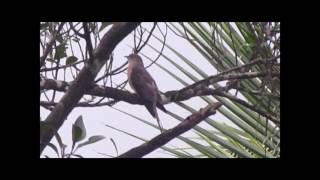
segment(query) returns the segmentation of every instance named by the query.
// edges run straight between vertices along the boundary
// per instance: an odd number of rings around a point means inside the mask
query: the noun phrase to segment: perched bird
[[[152,116],[156,119],[161,132],[163,132],[163,128],[161,123],[159,119],[156,107],[157,107],[164,111],[165,112],[167,112],[162,103],[161,97],[158,89],[156,84],[154,80],[149,73],[145,70],[143,62],[140,56],[136,54],[130,54],[129,56],[125,56],[128,60],[128,80],[131,87],[136,93],[144,102],[145,106]]]

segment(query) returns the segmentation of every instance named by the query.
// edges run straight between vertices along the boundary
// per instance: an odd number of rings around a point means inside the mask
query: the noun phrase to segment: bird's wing
[[[131,77],[131,83],[130,83],[133,88],[140,97],[147,101],[151,101],[154,102],[157,98],[157,96],[158,90],[154,80],[153,79],[149,73],[143,68],[138,67],[133,69],[132,68]]]

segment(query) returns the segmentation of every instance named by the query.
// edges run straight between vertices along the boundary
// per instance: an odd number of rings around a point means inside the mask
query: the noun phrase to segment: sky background
[[[72,125],[80,114],[82,115],[87,132],[87,136],[85,140],[91,136],[96,135],[102,135],[106,137],[105,139],[96,143],[78,149],[76,153],[88,158],[105,158],[107,157],[98,153],[106,154],[112,156],[117,156],[116,151],[110,139],[111,137],[115,142],[120,154],[140,145],[144,142],[110,128],[104,125],[109,125],[147,139],[151,139],[159,134],[160,131],[137,120],[108,106],[102,107],[78,107],[74,108],[58,132],[62,138],[63,143],[67,145],[67,152],[70,152],[70,148],[72,143]],[[186,40],[176,35],[168,28],[166,43],[189,59],[208,75],[215,75],[217,72],[211,64]],[[164,92],[172,90],[178,90],[184,87],[182,84],[173,78],[155,64],[147,69],[156,82],[160,91]],[[114,51],[114,61],[113,70],[126,62],[126,56],[132,53],[133,39],[133,32],[117,45]],[[143,105],[134,105],[124,102],[118,102],[114,107],[139,117],[147,121],[157,125],[156,121],[148,112]],[[194,83],[192,80],[178,70],[162,56],[158,59],[157,63],[164,67],[185,81],[190,84]],[[179,65],[199,79],[203,79],[200,75],[168,49],[165,47],[163,53],[172,59]],[[158,109],[159,117],[165,129],[171,128],[175,126],[180,122]],[[175,113],[184,118],[188,117],[191,113],[173,103],[165,105],[167,110]],[[191,106],[198,110],[208,104],[201,99],[196,97],[182,102]],[[174,157],[163,150],[159,149],[145,156],[148,158],[161,157]],[[146,45],[141,52],[154,60],[159,54]],[[235,125],[218,112],[211,118],[218,122],[223,122],[235,127]],[[169,147],[187,147],[185,143],[177,139],[175,139],[165,145]],[[126,71],[113,77],[113,82],[120,83],[127,79]],[[160,51],[162,44],[152,36],[148,42],[155,48]],[[51,157],[57,157],[55,153],[52,149],[47,147],[42,154]],[[45,119],[50,112],[40,106],[40,113],[41,119]],[[183,134],[184,137],[196,137],[196,134],[191,130]],[[73,80],[70,70],[66,70],[66,82]],[[74,54],[81,59],[80,50],[75,46],[73,49]],[[142,26],[150,30],[152,27],[153,23],[142,23]],[[159,29],[155,28],[154,34],[161,39],[163,39]],[[57,92],[55,102],[59,101],[64,93]],[[100,32],[100,38],[112,27],[110,26]],[[202,121],[199,126],[205,128],[213,128]],[[58,80],[63,80],[63,71],[61,70],[58,75]],[[166,32],[164,23],[159,23],[162,32]],[[151,62],[142,56],[145,67]],[[99,73],[97,78],[102,76],[105,68],[103,67]],[[134,92],[127,83],[125,89],[131,92]],[[71,56],[71,51],[68,47],[66,55]],[[46,92],[49,97],[53,96],[51,90]],[[80,42],[84,50],[85,43],[82,39]],[[47,101],[42,93],[40,100]],[[53,137],[52,143],[57,145],[56,139]],[[52,77],[51,72],[47,74],[49,78]],[[146,39],[148,33],[146,32],[143,39]],[[224,85],[225,81],[218,83]],[[81,65],[76,67],[81,69]],[[90,95],[85,97],[90,99]]]

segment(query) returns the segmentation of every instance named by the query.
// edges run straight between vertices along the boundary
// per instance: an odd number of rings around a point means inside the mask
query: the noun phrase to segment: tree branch
[[[182,122],[175,127],[171,129],[165,131],[159,135],[147,142],[139,146],[134,148],[119,156],[116,158],[140,158],[148,154],[153,151],[169,142],[171,140],[187,131],[191,129],[199,123],[204,119],[211,115],[215,114],[217,109],[221,106],[221,102],[216,102],[218,103],[210,104],[204,108],[199,110],[199,111],[194,113],[188,117]]]
[[[168,99],[164,99],[164,103],[170,102],[181,101],[186,100],[194,96],[197,96],[202,94],[202,90],[212,84],[216,83],[220,81],[236,79],[241,79],[254,78],[263,76],[267,75],[267,72],[246,72],[242,73],[228,73],[226,74],[222,73],[217,75],[211,76],[207,78],[197,82],[180,90],[176,91],[169,91],[165,93],[166,98]],[[273,76],[280,76],[280,73],[272,73]]]
[[[207,95],[203,91],[208,85],[204,85],[206,82],[211,80],[212,83],[214,83],[225,80],[239,78],[245,78],[243,77],[251,78],[266,75],[266,73],[246,72],[248,73],[234,73],[224,74],[217,76],[211,76],[201,81],[205,83],[203,84],[199,83],[200,81],[197,82],[180,90],[168,91],[162,94],[163,103],[166,104],[172,102],[184,101],[193,97],[198,96]],[[143,105],[144,101],[135,94],[115,88],[98,85],[93,85],[84,93],[86,94],[96,96],[112,98],[118,101],[122,101],[127,102],[131,104],[138,104]],[[50,89],[60,91],[67,91],[70,83],[64,81],[60,81],[49,79],[41,79],[40,84],[40,90]],[[277,73],[273,75],[278,75]]]
[[[40,69],[40,72],[50,71],[55,70],[66,68],[74,66],[83,62],[84,62],[84,60],[80,60],[80,61],[70,64],[66,65],[52,67],[50,68],[46,68]]]

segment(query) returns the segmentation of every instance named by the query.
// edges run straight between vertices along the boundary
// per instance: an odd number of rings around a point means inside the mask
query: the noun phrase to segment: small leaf
[[[101,140],[105,138],[105,137],[101,135],[97,135],[95,136],[91,136],[87,141],[82,143],[77,146],[77,148],[79,148],[83,146],[91,144]]]
[[[84,125],[82,116],[80,115],[77,119],[75,123],[73,124],[72,131],[72,139],[74,143],[80,141],[84,139],[86,135],[86,130]]]
[[[100,33],[104,28],[105,28],[110,25],[114,23],[111,22],[102,22],[102,24],[99,30]]]
[[[66,61],[66,65],[69,65],[75,63],[78,59],[78,58],[74,56],[69,56],[71,57],[68,57]]]
[[[48,146],[52,148],[56,153],[59,158],[58,148],[57,150],[57,148],[54,144],[50,143],[48,143]]]
[[[58,45],[56,49],[55,56],[54,54],[54,59],[60,59],[67,56],[66,53],[66,46],[63,42],[62,44]]]
[[[59,34],[56,39],[59,43],[63,43],[63,39],[61,34]]]

